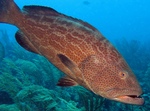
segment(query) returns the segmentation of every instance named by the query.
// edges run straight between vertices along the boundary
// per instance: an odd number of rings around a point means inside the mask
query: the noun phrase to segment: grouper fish
[[[58,12],[51,8],[40,6],[24,6],[22,10],[15,4],[13,0],[0,0],[0,22],[5,23],[12,24],[18,27],[18,30],[15,36],[18,43],[27,50],[44,56],[53,64],[67,75],[60,79],[57,85],[62,86],[71,86],[80,85],[90,90],[96,94],[109,99],[131,104],[141,105],[144,103],[144,99],[140,95],[142,94],[142,90],[135,76],[129,66],[121,55],[107,39],[95,28],[89,24],[81,20],[67,16]]]

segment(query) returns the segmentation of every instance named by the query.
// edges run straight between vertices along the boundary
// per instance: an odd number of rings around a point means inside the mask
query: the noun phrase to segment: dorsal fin
[[[57,16],[61,13],[59,13],[55,10],[51,8],[43,6],[38,6],[32,5],[30,6],[25,6],[24,5],[23,10],[26,14],[30,14],[33,15],[31,14],[45,15],[50,15]]]
[[[39,52],[36,48],[29,40],[26,35],[22,34],[24,33],[20,31],[17,31],[17,33],[15,35],[16,40],[19,44],[20,45],[27,50],[31,52],[38,53],[39,55]]]
[[[69,16],[67,16],[58,12],[52,8],[44,6],[41,6],[31,5],[29,6],[25,6],[23,7],[23,11],[25,14],[32,15],[36,15],[34,14],[38,15],[42,15],[53,16],[59,16],[63,18],[65,18],[72,21],[77,22],[78,22],[84,26],[85,26],[94,31],[97,31],[97,29],[91,25],[86,22],[83,21]]]

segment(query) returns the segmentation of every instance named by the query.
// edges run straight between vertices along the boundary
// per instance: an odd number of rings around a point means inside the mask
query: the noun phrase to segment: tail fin
[[[16,17],[17,19],[18,14],[20,14],[20,10],[18,6],[15,4],[13,0],[0,0],[0,22],[14,24],[15,22]]]

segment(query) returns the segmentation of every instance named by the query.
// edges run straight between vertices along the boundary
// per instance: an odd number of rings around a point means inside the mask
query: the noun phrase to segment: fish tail
[[[15,24],[16,17],[18,19],[19,14],[21,14],[21,12],[19,8],[14,2],[14,0],[0,0],[0,22],[6,23]]]

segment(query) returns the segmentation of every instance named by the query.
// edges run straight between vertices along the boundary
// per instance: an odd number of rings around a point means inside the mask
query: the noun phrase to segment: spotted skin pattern
[[[100,95],[106,98],[131,104],[135,104],[139,105],[143,104],[144,100],[138,97],[142,92],[141,88],[136,78],[130,68],[126,62],[120,54],[104,36],[95,28],[89,24],[78,19],[73,18],[59,13],[53,9],[45,7],[37,6],[24,6],[22,12],[12,0],[0,0],[0,22],[3,22],[13,24],[19,28],[19,30],[16,34],[16,39],[19,44],[26,49],[30,51],[44,56],[52,63],[67,75],[67,79],[61,79],[61,83],[62,82],[68,81],[62,85],[65,86],[72,82],[75,84],[79,84],[92,91],[96,94]],[[131,95],[138,96],[135,98],[129,97]],[[5,8],[5,13],[3,12]]]

